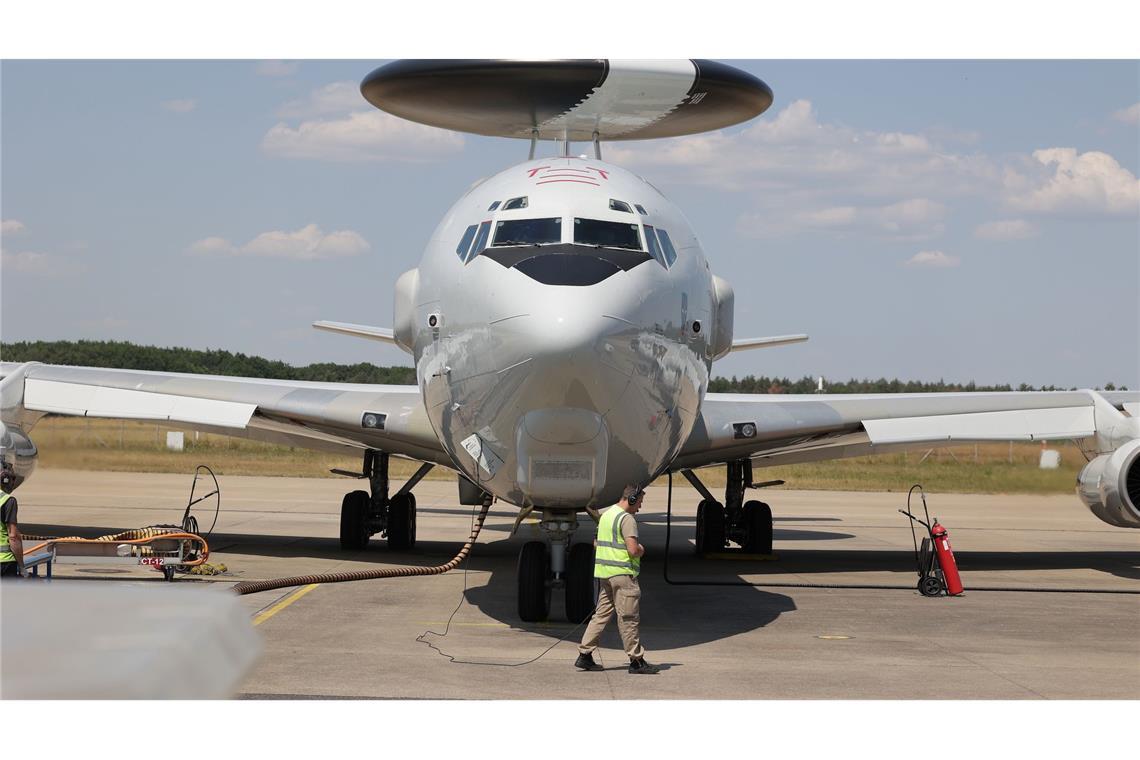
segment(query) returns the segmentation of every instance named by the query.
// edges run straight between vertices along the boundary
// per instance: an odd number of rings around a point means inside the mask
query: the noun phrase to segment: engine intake
[[[1140,439],[1134,439],[1117,448],[1113,453],[1099,456],[1088,463],[1079,475],[1077,481],[1077,494],[1095,516],[1106,523],[1119,527],[1140,528]]]
[[[0,459],[12,466],[14,473],[15,487],[17,487],[33,473],[38,457],[38,450],[27,433],[17,427],[5,424],[0,424]]]

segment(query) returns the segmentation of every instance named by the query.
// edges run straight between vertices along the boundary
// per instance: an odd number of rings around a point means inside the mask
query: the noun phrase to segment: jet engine
[[[11,466],[15,476],[15,487],[17,487],[33,473],[38,457],[38,450],[27,433],[17,427],[6,424],[0,423],[0,457],[6,464]]]
[[[1106,523],[1119,527],[1140,528],[1140,439],[1133,439],[1120,446],[1112,453],[1099,456],[1088,463],[1077,477],[1077,494],[1095,516]]]

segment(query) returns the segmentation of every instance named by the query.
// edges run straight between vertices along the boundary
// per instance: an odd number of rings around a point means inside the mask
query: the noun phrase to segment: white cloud
[[[267,60],[259,62],[256,70],[259,75],[277,77],[290,75],[294,73],[298,70],[298,64],[295,62],[291,62],[279,60]]]
[[[282,118],[291,119],[302,119],[334,114],[342,115],[357,110],[361,110],[368,105],[361,94],[358,83],[349,81],[331,83],[311,92],[306,97],[290,101],[278,109],[277,115]]]
[[[805,230],[827,231],[837,235],[864,234],[897,240],[927,240],[945,232],[943,220],[947,209],[943,204],[924,198],[914,198],[883,206],[837,206],[784,213],[768,210],[744,215],[737,224],[742,234],[757,237],[785,235]]]
[[[160,105],[164,110],[175,113],[187,113],[193,111],[196,107],[196,100],[192,99],[174,99],[163,101]]]
[[[903,265],[914,268],[951,268],[959,266],[960,262],[960,258],[955,256],[949,255],[939,250],[932,251],[920,251],[905,262]]]
[[[244,245],[238,246],[221,237],[208,237],[194,243],[186,249],[190,254],[271,257],[304,260],[326,259],[359,255],[371,247],[357,232],[345,230],[324,234],[316,224],[310,224],[294,232],[274,231],[261,233]]]
[[[1114,112],[1112,116],[1116,120],[1128,124],[1136,125],[1140,123],[1140,102],[1126,108]]]
[[[46,253],[29,251],[15,252],[0,250],[0,264],[5,274],[16,273],[30,275],[50,277],[65,277],[80,273],[85,270],[80,263],[72,259]]]
[[[17,234],[24,231],[26,228],[22,222],[14,219],[0,220],[0,234],[9,235]]]
[[[350,113],[342,119],[305,121],[294,128],[282,122],[271,128],[262,141],[262,149],[268,154],[281,157],[342,161],[425,161],[462,150],[464,139],[460,134],[403,120],[380,111]]]
[[[1027,161],[1022,171],[1013,168],[1007,169],[1004,180],[1007,204],[1014,209],[1028,212],[1131,216],[1140,212],[1140,180],[1108,154],[1097,151],[1078,153],[1076,149],[1059,147],[1035,151],[1032,155],[1036,164]]]
[[[798,99],[771,117],[765,117],[748,127],[732,133],[721,131],[661,142],[650,146],[608,146],[608,154],[617,163],[683,168],[686,179],[728,190],[749,188],[784,191],[800,190],[819,196],[854,193],[863,196],[955,194],[973,193],[980,183],[1000,181],[1000,172],[989,158],[976,154],[955,154],[941,149],[933,139],[916,133],[867,131],[820,121],[810,101]]]
[[[1026,220],[1020,219],[1000,220],[984,223],[976,227],[973,234],[978,238],[992,240],[1015,240],[1032,238],[1038,234],[1036,227]]]

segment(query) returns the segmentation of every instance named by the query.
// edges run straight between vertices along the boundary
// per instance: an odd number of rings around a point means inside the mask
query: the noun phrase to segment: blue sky
[[[731,61],[771,84],[777,101],[760,119],[716,134],[604,147],[606,158],[644,174],[686,211],[716,271],[736,286],[738,337],[808,332],[807,345],[737,354],[713,366],[716,374],[872,376],[1087,386],[1112,382],[1140,386],[1140,185],[1140,66],[1134,61]],[[390,326],[393,284],[400,272],[415,266],[437,220],[473,181],[526,158],[526,143],[443,132],[391,119],[367,106],[355,87],[381,60],[332,61],[5,61],[0,67],[0,209],[4,223],[0,335],[6,340],[90,338],[241,351],[301,364],[316,361],[409,363],[402,351],[311,330],[316,318]]]

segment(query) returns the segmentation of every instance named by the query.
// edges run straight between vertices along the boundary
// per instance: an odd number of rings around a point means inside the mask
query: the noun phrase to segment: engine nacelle
[[[38,457],[38,451],[28,434],[19,428],[0,423],[0,458],[12,467],[15,477],[15,487],[17,487],[31,475],[35,468]]]
[[[1077,477],[1077,494],[1095,516],[1106,523],[1119,527],[1140,528],[1140,439],[1134,439],[1123,444],[1112,453],[1099,456],[1088,463]]]

